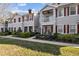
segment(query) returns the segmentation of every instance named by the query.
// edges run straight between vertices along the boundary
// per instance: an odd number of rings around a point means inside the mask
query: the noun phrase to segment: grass
[[[54,56],[58,55],[57,56],[63,55],[62,56],[64,55],[73,56],[71,55],[76,56],[74,55],[79,56],[79,48],[68,47],[56,45],[47,44],[43,43],[45,44],[41,43],[31,42],[27,41],[17,40],[12,39],[14,40],[10,39],[6,38],[8,39],[6,39],[0,38],[0,55],[6,56],[4,55],[9,56],[51,56],[56,55]]]

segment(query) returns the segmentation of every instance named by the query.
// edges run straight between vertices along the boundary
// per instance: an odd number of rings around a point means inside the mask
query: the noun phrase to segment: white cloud
[[[11,11],[10,9],[11,13],[15,13],[24,14],[28,13],[28,10],[22,10],[17,7],[14,7]],[[38,11],[34,9],[32,9],[32,11],[34,14],[35,16],[38,12]]]
[[[15,10],[20,9],[17,7],[12,8]]]
[[[14,10],[10,12],[15,13],[17,12],[18,13],[27,13],[29,11],[19,10]]]
[[[16,5],[21,6],[26,6],[28,4],[24,3],[19,3]]]
[[[27,11],[19,9],[18,7],[14,7],[14,8],[11,9],[13,10],[9,10],[13,13],[17,13],[15,12],[19,13],[22,13],[27,12]]]
[[[32,11],[34,14],[35,16],[38,12],[38,11],[34,9],[32,9]]]

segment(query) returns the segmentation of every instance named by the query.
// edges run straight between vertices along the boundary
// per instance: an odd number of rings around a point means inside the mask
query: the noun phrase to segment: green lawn
[[[4,55],[2,56],[6,55],[11,56],[48,56],[57,55],[58,56],[63,55],[74,56],[76,56],[74,55],[79,56],[79,48],[68,47],[55,45],[48,44],[38,43],[26,41],[18,40],[16,40],[12,39],[14,40],[10,39],[6,39],[0,38],[0,55]]]

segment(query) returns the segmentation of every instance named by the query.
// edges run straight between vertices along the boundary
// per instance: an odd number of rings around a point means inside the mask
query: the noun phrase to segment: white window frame
[[[70,6],[69,9],[69,15],[76,15],[76,10],[76,6]],[[72,7],[74,10],[71,10]],[[75,12],[75,13],[71,13],[74,12]]]
[[[76,26],[74,25],[70,25],[69,27],[69,31],[71,34],[75,34],[76,30]]]
[[[59,8],[58,11],[58,17],[60,17],[64,15],[63,8]]]
[[[62,33],[63,32],[62,27],[62,25],[57,25],[57,31],[58,33]]]

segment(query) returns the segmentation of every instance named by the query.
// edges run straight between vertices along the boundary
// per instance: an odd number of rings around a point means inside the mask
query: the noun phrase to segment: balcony
[[[44,22],[49,22],[49,19],[44,19]]]
[[[49,22],[49,16],[44,16],[44,21],[42,22]]]
[[[45,15],[53,15],[53,9],[48,10],[42,11],[42,14]]]

